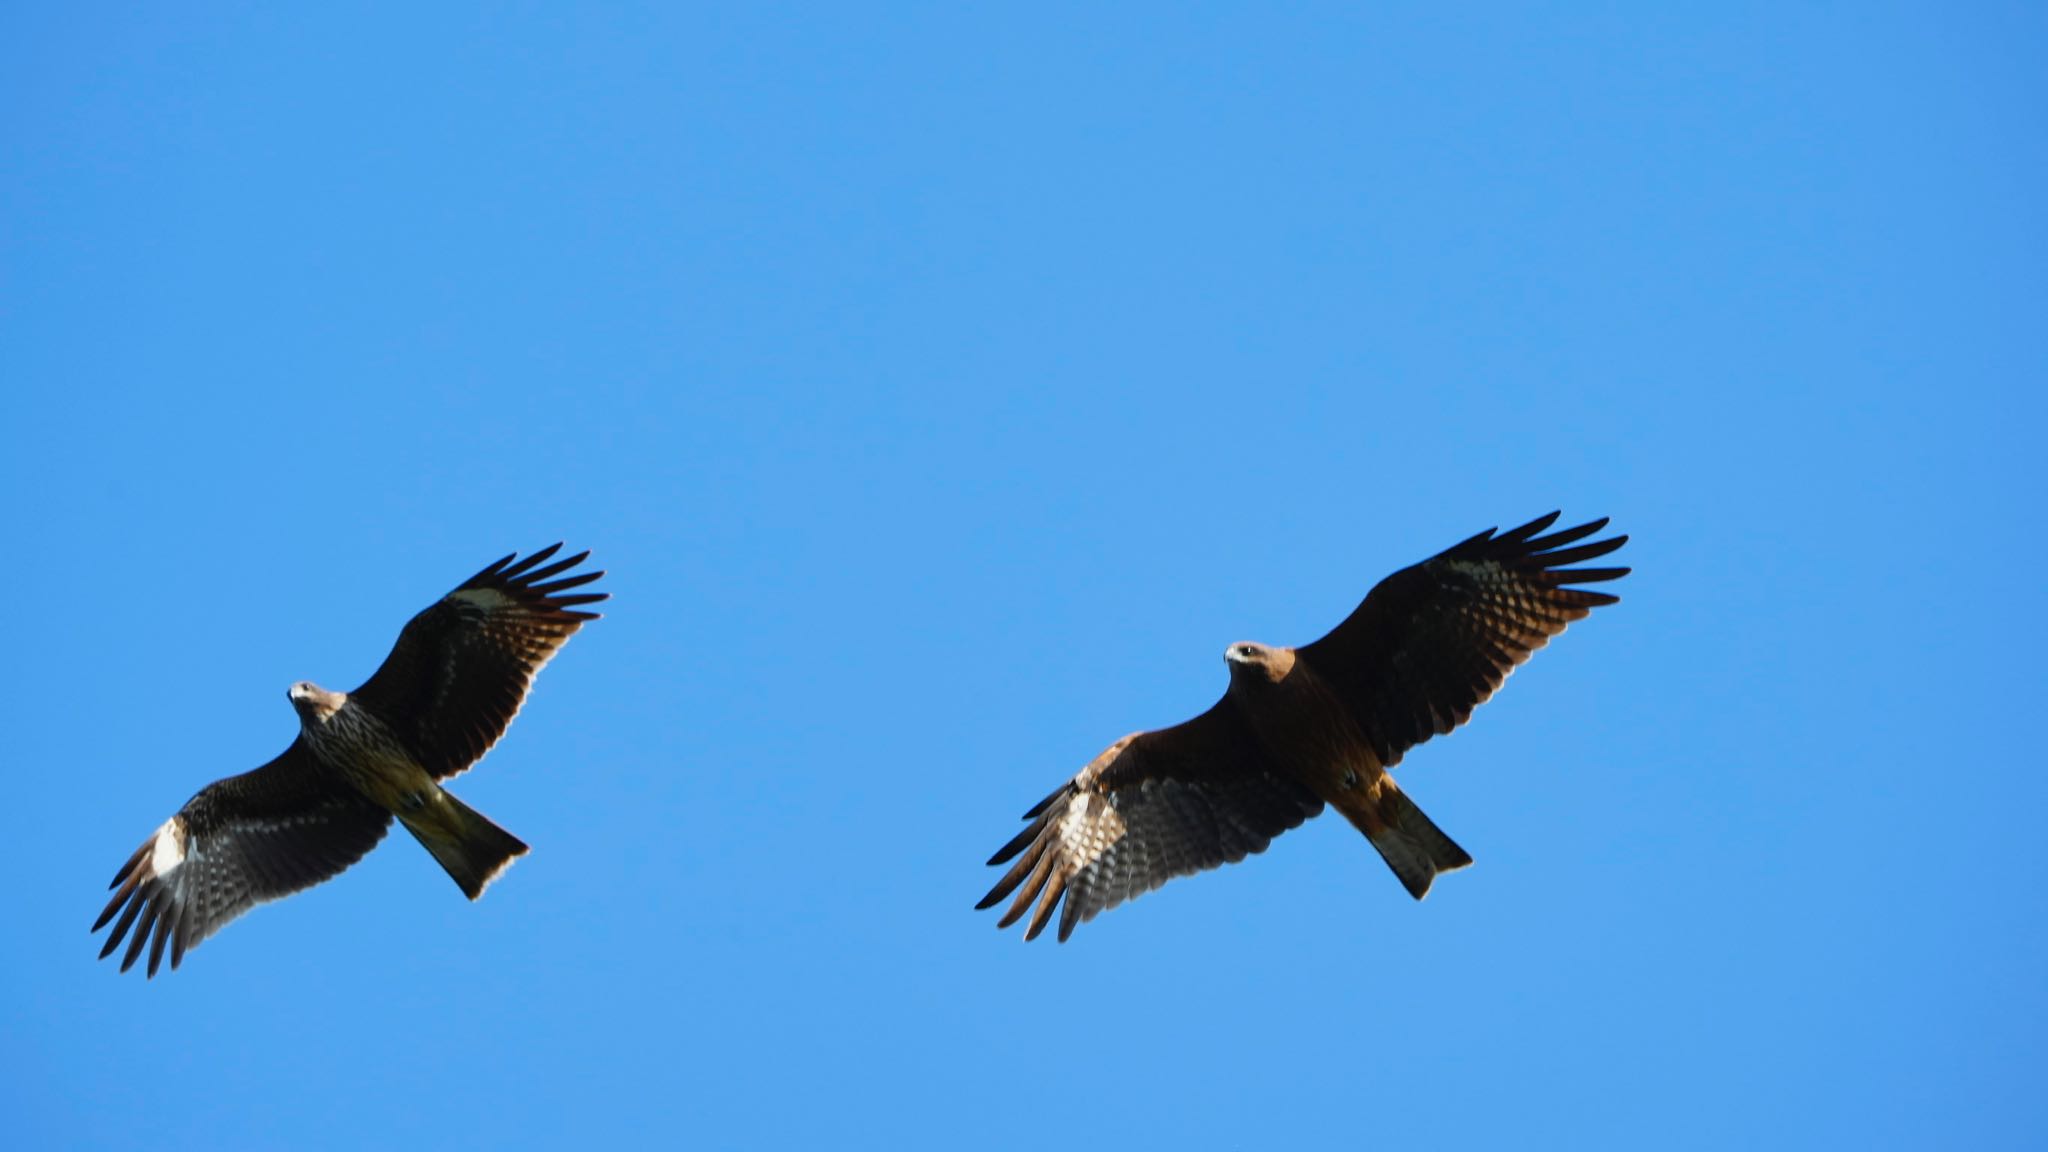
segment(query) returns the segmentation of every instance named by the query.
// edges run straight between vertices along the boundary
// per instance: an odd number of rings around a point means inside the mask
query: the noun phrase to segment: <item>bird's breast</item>
[[[432,779],[390,728],[374,715],[350,701],[321,724],[307,726],[305,736],[314,756],[324,769],[382,807],[398,812],[417,805],[417,797],[433,788]]]
[[[1375,784],[1383,770],[1368,741],[1340,700],[1307,668],[1299,665],[1284,679],[1241,690],[1235,683],[1232,692],[1272,763],[1332,803]]]

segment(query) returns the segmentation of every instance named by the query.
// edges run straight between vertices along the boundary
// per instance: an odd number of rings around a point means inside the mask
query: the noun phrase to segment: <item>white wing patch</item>
[[[1123,839],[1126,829],[1125,823],[1112,800],[1092,792],[1080,792],[1073,798],[1061,822],[1059,834],[1060,840],[1084,867],[1093,867],[1113,855],[1117,843]]]
[[[449,594],[448,599],[460,600],[477,606],[488,613],[516,603],[513,598],[498,590],[490,588],[476,588],[459,590]]]
[[[174,815],[161,826],[155,833],[150,861],[151,872],[158,877],[167,875],[184,861],[186,852],[186,835],[180,818]]]

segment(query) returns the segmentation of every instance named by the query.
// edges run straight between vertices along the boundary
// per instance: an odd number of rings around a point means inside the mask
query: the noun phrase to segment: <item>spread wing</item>
[[[1613,580],[1631,571],[1625,567],[1569,569],[1565,566],[1604,556],[1625,544],[1627,535],[1571,546],[1606,527],[1606,518],[1540,536],[1558,517],[1556,512],[1504,533],[1491,529],[1381,581],[1341,625],[1298,652],[1349,706],[1384,766],[1395,766],[1408,748],[1461,725],[1531,653],[1595,607],[1617,602],[1618,596],[1566,586]]]
[[[115,893],[92,927],[96,932],[113,920],[113,928],[99,955],[105,959],[129,936],[120,970],[128,971],[149,941],[148,975],[155,976],[168,942],[173,970],[180,965],[184,953],[254,905],[292,893],[335,876],[365,855],[384,835],[391,816],[349,790],[328,784],[317,772],[302,743],[297,741],[281,756],[256,770],[215,782],[198,793],[135,852],[113,879]]]
[[[1036,938],[1063,900],[1057,938],[1067,940],[1076,924],[1177,877],[1235,862],[1265,849],[1272,838],[1322,811],[1322,801],[1305,787],[1268,769],[1236,707],[1226,698],[1202,715],[1175,727],[1126,736],[1024,816],[1030,824],[988,861],[991,866],[1017,861],[976,907],[985,909],[1017,893],[997,927],[1009,927],[1036,903],[1025,938]]]
[[[393,729],[436,780],[467,770],[500,738],[522,705],[535,675],[593,614],[573,607],[607,599],[607,593],[564,593],[601,578],[603,571],[560,576],[588,557],[588,551],[542,566],[562,546],[558,543],[518,561],[516,552],[489,566],[410,620],[379,670],[350,697]]]

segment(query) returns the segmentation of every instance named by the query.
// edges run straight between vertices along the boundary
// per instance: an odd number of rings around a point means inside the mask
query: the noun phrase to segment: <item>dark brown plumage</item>
[[[486,568],[413,618],[378,671],[353,694],[332,693],[301,681],[287,693],[301,720],[301,734],[280,756],[256,770],[215,782],[198,793],[135,852],[113,879],[114,895],[92,927],[95,932],[113,921],[101,958],[129,939],[121,970],[129,970],[149,942],[148,974],[154,976],[168,946],[174,970],[187,950],[254,905],[310,887],[345,870],[378,843],[394,816],[432,853],[472,900],[527,846],[452,796],[435,783],[469,768],[503,735],[542,666],[594,614],[575,607],[607,599],[606,593],[570,593],[604,575],[600,572],[561,575],[587,558],[588,552],[544,565],[560,548],[559,543],[518,561],[515,553]]]
[[[1488,530],[1381,581],[1340,626],[1298,650],[1237,643],[1225,651],[1232,679],[1221,701],[1180,726],[1125,736],[1024,816],[1028,826],[992,857],[989,865],[1014,864],[976,907],[986,909],[1015,894],[997,926],[1005,928],[1030,912],[1025,938],[1036,938],[1059,908],[1059,940],[1096,914],[1180,876],[1243,859],[1331,804],[1364,833],[1412,895],[1421,900],[1437,874],[1470,865],[1472,859],[1401,792],[1388,773],[1410,747],[1461,725],[1534,650],[1615,595],[1566,586],[1618,579],[1628,568],[1567,568],[1621,548],[1627,536],[1578,544],[1607,525],[1606,518],[1541,536],[1559,516],[1554,512],[1506,533]]]

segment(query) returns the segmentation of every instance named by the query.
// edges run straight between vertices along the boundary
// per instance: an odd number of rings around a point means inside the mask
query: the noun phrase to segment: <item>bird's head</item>
[[[302,681],[292,685],[288,691],[288,698],[304,723],[323,722],[340,709],[347,700],[344,694],[327,691],[310,682]]]
[[[1278,648],[1250,642],[1241,642],[1230,645],[1226,650],[1225,657],[1234,681],[1276,683],[1286,677],[1293,667],[1294,655],[1292,649]]]

